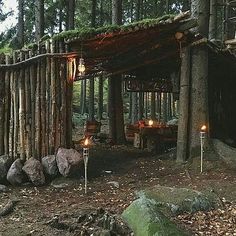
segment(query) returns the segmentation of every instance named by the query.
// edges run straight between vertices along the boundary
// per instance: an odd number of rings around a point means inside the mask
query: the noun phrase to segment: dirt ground
[[[86,234],[85,231],[90,232],[95,232],[94,223],[86,221],[84,225],[82,219],[79,223],[78,221],[84,212],[88,212],[92,216],[93,212],[104,211],[112,215],[119,215],[136,197],[136,192],[142,189],[156,185],[185,187],[198,190],[211,189],[222,199],[222,209],[214,211],[210,213],[199,213],[192,215],[183,215],[175,218],[174,220],[191,231],[193,235],[236,235],[236,187],[235,183],[236,177],[236,171],[225,166],[220,160],[204,161],[204,172],[200,174],[200,165],[199,158],[194,159],[193,162],[183,165],[177,165],[172,152],[159,156],[135,149],[133,147],[115,146],[103,146],[94,148],[91,152],[89,163],[89,188],[87,196],[84,194],[83,183],[83,178],[73,179],[72,184],[64,188],[54,188],[50,184],[40,187],[27,186],[21,187],[9,187],[9,191],[5,193],[0,193],[0,207],[5,205],[9,199],[14,199],[19,200],[14,208],[13,212],[4,217],[0,218],[0,236],[41,235],[97,235],[90,233]],[[58,223],[59,219],[63,223],[54,225],[53,221]]]

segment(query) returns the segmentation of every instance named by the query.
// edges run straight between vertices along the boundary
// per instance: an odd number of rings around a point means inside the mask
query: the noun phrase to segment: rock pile
[[[20,159],[13,160],[10,156],[6,155],[0,156],[0,184],[4,184],[9,183],[12,185],[20,185],[26,182],[30,181],[33,185],[38,186],[45,184],[46,180],[54,178],[60,174],[65,177],[71,176],[76,173],[80,172],[81,168],[83,165],[83,158],[81,154],[75,150],[71,149],[59,148],[56,155],[51,155],[43,157],[41,161],[38,160],[32,157],[24,162]]]

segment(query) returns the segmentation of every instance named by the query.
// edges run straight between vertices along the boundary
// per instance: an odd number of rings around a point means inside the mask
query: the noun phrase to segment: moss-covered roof
[[[80,54],[82,48],[82,52],[88,68],[87,73],[95,73],[99,71],[105,71],[109,73],[121,73],[132,70],[139,71],[139,67],[156,66],[161,57],[165,64],[171,65],[176,64],[179,58],[179,43],[175,36],[176,32],[182,32],[184,40],[182,46],[183,46],[191,42],[194,36],[188,30],[196,26],[196,21],[190,17],[189,11],[176,16],[170,15],[166,15],[160,18],[145,20],[122,26],[113,25],[96,29],[83,29],[64,32],[54,37],[53,40],[65,40],[71,50]],[[168,67],[164,68],[162,63],[161,67],[159,71],[168,71]],[[164,60],[168,57],[171,61],[167,62]]]
[[[57,40],[62,40],[60,39],[68,40],[76,38],[79,39],[83,40],[91,38],[100,35],[115,33],[129,32],[132,31],[143,29],[145,29],[159,25],[174,22],[172,21],[176,20],[176,16],[174,15],[165,15],[163,16],[158,18],[152,19],[146,19],[136,22],[125,25],[110,25],[97,28],[91,28],[87,27],[79,29],[71,30],[62,32],[53,36],[52,39]],[[185,17],[187,14],[186,12]]]

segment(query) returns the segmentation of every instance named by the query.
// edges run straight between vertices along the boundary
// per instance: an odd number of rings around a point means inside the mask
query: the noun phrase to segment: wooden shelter
[[[71,147],[72,141],[72,88],[74,79],[86,79],[102,72],[108,75],[121,74],[130,80],[161,82],[162,86],[157,87],[157,91],[166,91],[173,88],[169,86],[171,73],[179,71],[183,60],[182,56],[185,48],[203,44],[208,47],[216,59],[212,65],[213,69],[215,61],[219,64],[218,58],[222,58],[227,61],[229,56],[235,61],[235,57],[231,54],[224,55],[215,45],[210,44],[200,36],[192,34],[190,29],[196,26],[196,21],[190,17],[188,13],[183,13],[177,16],[166,16],[159,19],[149,20],[123,26],[112,26],[103,28],[64,32],[40,43],[31,49],[23,49],[10,55],[1,55],[0,71],[0,154],[9,154],[15,158],[19,156],[23,159],[33,156],[37,158],[50,154],[54,154],[59,147]],[[83,78],[77,76],[77,66],[81,55],[85,61],[86,67],[86,74]],[[182,123],[187,124],[186,118],[182,116]],[[186,133],[189,128],[186,124]]]

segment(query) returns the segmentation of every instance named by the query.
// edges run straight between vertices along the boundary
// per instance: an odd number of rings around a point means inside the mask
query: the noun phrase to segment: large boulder
[[[43,168],[40,162],[36,159],[32,157],[30,159],[26,161],[22,169],[27,175],[31,181],[35,186],[43,185],[45,182],[45,177],[43,172]]]
[[[221,203],[217,195],[210,191],[200,192],[195,190],[184,188],[168,187],[158,185],[140,192],[140,196],[153,200],[158,203],[160,209],[167,215],[175,215],[180,214],[185,212],[192,213],[199,211],[208,211],[212,209],[220,207]]]
[[[135,236],[171,236],[169,235],[178,236],[189,235],[180,229],[161,212],[157,204],[153,201],[144,197],[141,198],[136,200],[124,211],[122,215],[123,219],[127,222],[129,226],[133,231]]]
[[[57,163],[56,160],[56,156],[54,155],[49,155],[42,158],[42,164],[44,172],[48,175],[52,177],[53,177],[57,176],[59,172],[58,171]]]
[[[10,156],[6,155],[2,155],[1,157],[0,155],[0,181],[1,183],[6,181],[7,174],[10,167],[12,163],[12,158]]]
[[[217,139],[213,139],[212,141],[214,149],[221,159],[231,167],[234,168],[236,168],[236,148],[232,147],[221,141]]]
[[[16,159],[13,163],[8,171],[7,176],[7,178],[8,182],[12,184],[13,185],[19,185],[26,181],[26,176],[22,169],[23,167],[23,165],[20,159]]]
[[[65,177],[71,176],[72,175],[80,169],[83,164],[83,159],[82,155],[78,152],[76,150],[72,149],[59,148],[56,157],[57,164],[60,174],[63,175]]]

